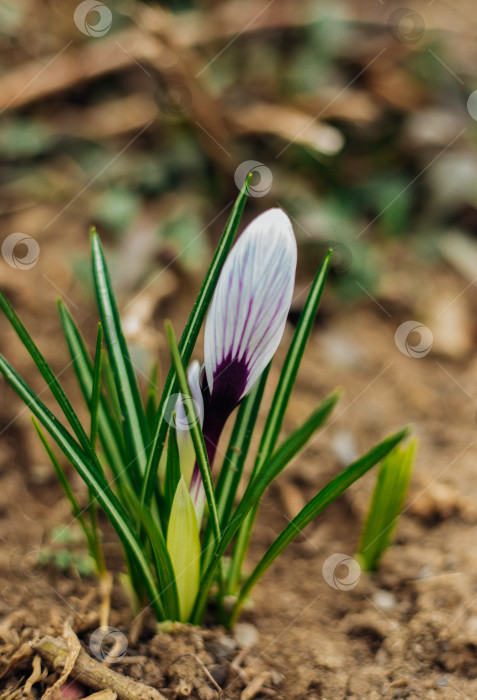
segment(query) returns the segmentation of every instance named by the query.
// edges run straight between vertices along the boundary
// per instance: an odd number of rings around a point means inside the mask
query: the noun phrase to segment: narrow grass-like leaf
[[[92,360],[83,337],[73,318],[63,302],[59,299],[58,308],[61,323],[79,385],[88,408],[91,408],[91,398],[93,391],[93,367]],[[125,450],[123,437],[120,431],[110,402],[112,391],[108,391],[108,398],[102,394],[98,412],[98,429],[100,438],[108,463],[112,470],[116,480],[124,479],[124,469],[126,462]],[[103,369],[105,375],[107,368],[106,359],[103,354]]]
[[[130,511],[135,513],[150,541],[152,557],[154,558],[157,577],[160,587],[161,596],[165,609],[166,619],[176,620],[179,616],[179,603],[174,571],[160,523],[159,519],[155,518],[148,509],[142,508],[139,499],[132,489],[126,487],[125,492],[126,498],[129,502],[129,507]]]
[[[309,294],[301,314],[282,368],[262,436],[258,453],[257,461],[254,467],[254,473],[258,473],[275,448],[279,435],[288,403],[297,375],[307,342],[311,333],[322,295],[331,260],[332,250],[328,252],[314,280]]]
[[[187,381],[186,373],[182,362],[177,343],[171,323],[166,320],[166,333],[173,363],[179,382],[179,386],[186,409],[186,413],[190,418],[189,430],[193,441],[197,460],[201,475],[214,534],[216,540],[220,540],[220,529],[209,462],[204,438],[196,412],[195,407]]]
[[[182,476],[178,484],[172,505],[167,536],[167,547],[175,574],[175,578],[178,591],[180,614],[180,619],[183,623],[188,621],[192,611],[199,587],[200,565],[200,546],[199,531],[194,506],[189,491]]]
[[[32,422],[39,438],[47,454],[54,469],[65,494],[70,503],[73,515],[78,521],[82,529],[89,546],[90,551],[94,551],[94,546],[92,540],[92,534],[84,518],[83,512],[79,504],[62,467],[57,457],[48,441],[46,436],[35,417],[32,415]]]
[[[156,420],[158,403],[159,403],[159,365],[156,361],[152,367],[149,378],[148,383],[146,402],[146,417],[148,425],[149,433],[153,434]]]
[[[311,333],[322,295],[331,260],[332,251],[329,250],[315,278],[301,314],[290,345],[274,395],[271,406],[263,432],[252,474],[258,474],[266,461],[272,453],[276,445],[288,403],[297,375],[307,342]],[[237,587],[244,559],[250,542],[250,538],[257,512],[255,507],[243,524],[236,541],[229,572],[229,591],[234,593]]]
[[[362,566],[368,572],[376,569],[382,556],[389,545],[396,525],[403,507],[407,492],[412,471],[417,444],[416,440],[411,440],[407,446],[403,448],[397,446],[390,452],[382,462],[379,469],[373,494],[363,529],[357,555]]]
[[[115,529],[123,545],[141,573],[141,577],[148,592],[152,606],[159,618],[164,618],[164,612],[155,580],[148,562],[136,537],[128,522],[128,517],[102,474],[98,472],[97,468],[87,453],[82,449],[80,445],[36,395],[35,393],[3,356],[0,354],[0,371],[7,381],[53,438],[68,459],[94,494],[101,505],[107,517]]]
[[[92,388],[90,406],[90,441],[94,451],[96,447],[98,428],[98,415],[100,402],[101,386],[102,356],[102,345],[103,337],[101,323],[98,324],[96,347],[94,359]],[[98,504],[94,493],[90,488],[90,497],[89,510],[91,529],[93,536],[94,549],[92,553],[95,560],[100,578],[107,577],[109,581],[101,540],[101,536],[98,519]]]
[[[114,377],[108,355],[106,350],[103,350],[103,377],[106,394],[106,404],[111,421],[115,421],[120,433],[122,434],[122,413]]]
[[[270,369],[270,364],[264,371],[254,389],[240,404],[228,446],[215,488],[217,507],[221,531],[225,529],[232,515],[236,494],[242,475],[259,409]],[[208,522],[203,538],[203,557],[202,566],[204,570],[208,565],[213,554],[213,549],[211,545],[212,527]]]
[[[251,393],[244,399],[239,408],[223,463],[215,489],[219,519],[221,524],[221,530],[225,527],[231,515],[238,487],[241,479],[251,440],[269,373],[270,365],[268,365]]]
[[[98,418],[100,401],[101,385],[102,357],[102,343],[103,337],[101,324],[98,324],[97,339],[96,344],[94,364],[93,375],[92,392],[90,412],[91,416],[90,431],[90,440],[94,450],[95,447],[98,429]]]
[[[252,176],[250,173],[235,203],[204,280],[180,340],[179,349],[184,366],[188,366],[196,342],[216,286],[222,268],[232,245],[240,222],[248,192],[248,187]],[[167,433],[168,425],[163,414],[165,407],[170,396],[178,391],[178,382],[172,366],[167,375],[157,414],[157,422],[153,437],[153,442],[146,470],[141,497],[143,502],[147,506],[150,502],[155,488],[157,472]]]
[[[408,428],[404,428],[386,439],[353,463],[332,480],[314,497],[286,527],[267,551],[242,586],[239,596],[230,617],[230,624],[233,625],[242,605],[252,588],[279,555],[311,521],[339,496],[354,482],[362,476],[393,449],[408,433]]]
[[[95,470],[104,477],[101,466],[97,459],[88,437],[78,417],[64,391],[55,375],[18,316],[4,295],[0,291],[0,307],[13,327],[26,349],[29,353],[52,393],[77,437],[83,449],[92,457]]]
[[[130,447],[133,459],[131,467],[136,473],[136,484],[140,479],[146,468],[147,457],[145,443],[147,436],[147,427],[145,414],[134,369],[126,342],[122,330],[117,304],[98,235],[93,230],[91,239],[92,243],[93,271],[97,302],[100,313],[108,354],[115,379],[116,388],[124,420],[124,428],[126,440]]]
[[[176,431],[174,426],[170,426],[168,437],[166,473],[165,475],[164,490],[165,499],[169,514],[181,475],[181,471]]]
[[[339,397],[339,392],[332,392],[309,417],[303,425],[293,431],[283,442],[264,466],[260,473],[251,479],[235,512],[222,534],[220,542],[214,553],[213,558],[202,577],[198,599],[194,611],[192,622],[197,622],[201,619],[206,602],[209,589],[214,577],[218,563],[235,534],[252,508],[256,505],[269,485],[283,470],[303,447],[317,429],[324,423],[331,412]]]

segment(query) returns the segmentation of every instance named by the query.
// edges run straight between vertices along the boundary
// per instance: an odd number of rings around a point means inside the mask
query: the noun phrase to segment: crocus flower
[[[204,408],[203,432],[210,464],[212,465],[220,435],[228,417],[243,398],[250,392],[275,353],[282,337],[293,294],[297,255],[296,242],[290,220],[282,210],[275,208],[264,212],[248,225],[234,246],[222,269],[205,324],[204,370],[201,379]],[[200,524],[204,500],[204,493],[199,469],[196,464],[191,483],[191,493]]]

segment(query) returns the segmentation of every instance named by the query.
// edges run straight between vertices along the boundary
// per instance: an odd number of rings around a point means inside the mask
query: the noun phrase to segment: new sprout
[[[363,568],[368,571],[376,570],[380,560],[390,543],[403,508],[408,489],[413,467],[417,445],[416,439],[412,439],[404,448],[398,446],[393,449],[380,464],[376,478],[376,482],[361,536],[357,557]]]

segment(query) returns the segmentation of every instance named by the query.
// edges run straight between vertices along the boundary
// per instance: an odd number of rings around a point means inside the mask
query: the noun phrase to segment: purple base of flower
[[[239,402],[245,390],[249,373],[245,356],[242,360],[232,359],[228,356],[216,368],[213,378],[213,388],[211,394],[206,380],[202,389],[204,401],[204,414],[203,431],[210,463],[212,465],[220,435],[228,418]]]
[[[249,373],[245,357],[241,360],[231,360],[230,355],[220,363],[214,373],[212,395],[204,375],[202,390],[204,402],[204,419],[202,428],[209,462],[211,468],[214,460],[220,436],[228,418],[239,402],[245,389]],[[201,476],[197,463],[193,472],[190,489],[194,503],[201,489]]]

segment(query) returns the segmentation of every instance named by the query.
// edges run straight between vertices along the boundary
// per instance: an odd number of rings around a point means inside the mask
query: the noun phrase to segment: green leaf
[[[12,367],[4,357],[0,354],[0,371],[7,381],[53,438],[89,488],[93,492],[119,537],[128,554],[136,565],[141,574],[141,579],[148,592],[152,606],[158,618],[164,618],[164,610],[159,595],[156,583],[142,548],[129,524],[128,516],[102,475],[98,473],[97,469],[90,457],[36,395],[28,385]]]
[[[243,504],[248,508],[248,500],[256,500],[256,494],[262,494],[268,486],[296,456],[316,431],[324,424],[331,413],[340,397],[340,392],[336,390],[323,400],[321,404],[316,408],[304,423],[289,434],[283,441],[268,461],[263,465],[259,473],[251,479],[233,518],[238,517],[238,513]]]
[[[178,594],[172,562],[169,554],[159,519],[155,518],[149,510],[142,508],[139,499],[132,489],[126,487],[125,491],[126,497],[129,501],[129,510],[134,513],[142,525],[150,541],[152,553],[154,560],[157,577],[160,585],[161,591],[160,591],[164,606],[166,619],[175,620],[179,619],[179,609]]]
[[[165,499],[169,512],[173,501],[181,475],[181,469],[179,457],[179,451],[177,441],[176,429],[172,425],[169,430],[167,450],[167,461],[164,488]]]
[[[158,395],[159,389],[159,366],[158,362],[155,362],[152,367],[148,381],[146,404],[146,416],[149,432],[153,434],[156,418],[158,401],[159,401]]]
[[[92,360],[83,337],[77,325],[62,300],[58,301],[58,309],[63,330],[74,368],[83,396],[88,407],[91,411],[91,397],[93,393],[93,367]],[[126,458],[123,437],[118,426],[113,405],[102,393],[98,413],[98,429],[100,438],[108,463],[112,470],[116,481],[120,483],[126,473],[129,478],[129,470],[125,471]],[[104,374],[107,375],[107,363],[103,357],[103,366]],[[113,391],[108,391],[109,399]]]
[[[167,547],[175,574],[175,578],[178,591],[180,614],[180,620],[185,623],[189,620],[199,588],[200,564],[200,558],[201,552],[198,526],[193,503],[183,478],[181,476],[172,505],[167,536]]]
[[[252,588],[279,555],[312,520],[371,468],[391,451],[408,433],[408,428],[404,428],[386,439],[353,463],[332,480],[314,497],[286,527],[267,551],[242,586],[239,596],[230,618],[230,625],[234,623],[242,605]]]
[[[189,362],[222,268],[232,245],[242,214],[247,196],[248,184],[252,176],[249,175],[235,203],[196,300],[179,343],[179,349],[183,365],[188,366]],[[168,428],[164,415],[164,409],[170,396],[178,391],[178,381],[173,367],[171,367],[166,379],[157,415],[157,424],[154,432],[153,443],[146,469],[142,493],[142,501],[147,506],[150,502],[155,488],[157,472]]]
[[[414,438],[404,449],[397,445],[382,462],[379,469],[373,494],[363,529],[357,555],[360,562],[365,570],[370,571],[376,569],[382,556],[389,545],[396,525],[403,507],[410,481],[417,443]]]
[[[265,388],[270,368],[270,363],[262,374],[253,390],[240,405],[224,460],[215,489],[219,519],[221,524],[221,530],[225,527],[230,518],[251,440]]]
[[[330,264],[332,251],[328,252],[316,276],[295,330],[280,376],[263,432],[252,474],[259,474],[266,461],[272,453],[276,445],[288,403],[305,349],[318,309]],[[231,593],[235,593],[237,588],[244,559],[250,543],[250,538],[257,512],[255,507],[243,524],[235,545],[229,572],[228,586]]]
[[[189,430],[193,441],[196,454],[197,463],[199,467],[201,475],[214,534],[217,541],[220,539],[220,529],[209,462],[203,434],[200,425],[199,419],[196,413],[194,401],[191,396],[191,392],[187,382],[186,372],[183,366],[176,340],[172,326],[170,322],[166,321],[166,332],[173,364],[177,374],[183,401],[186,408],[186,413],[190,418]]]
[[[105,405],[108,410],[108,415],[112,423],[116,425],[118,429],[118,433],[122,435],[122,413],[114,377],[108,355],[106,350],[103,348],[103,376],[106,395]]]
[[[93,230],[92,240],[93,274],[96,292],[96,296],[111,366],[115,380],[115,384],[124,420],[124,428],[126,441],[130,448],[133,460],[131,465],[136,477],[135,481],[139,482],[146,468],[147,458],[145,444],[147,437],[147,427],[145,414],[134,369],[122,330],[117,304],[112,287],[110,278],[99,239],[97,235]]]
[[[316,276],[295,330],[280,376],[271,405],[271,409],[268,415],[258,452],[258,456],[254,469],[254,473],[259,473],[262,466],[273,451],[277,442],[285,413],[307,342],[311,333],[322,295],[331,260],[332,251],[329,250]]]
[[[290,434],[283,442],[261,471],[250,481],[240,502],[233,516],[222,534],[219,544],[215,550],[213,559],[202,577],[199,595],[194,611],[193,622],[197,623],[201,620],[210,587],[215,574],[216,568],[228,545],[248,514],[260,499],[266,489],[302,448],[313,434],[325,421],[339,398],[339,394],[334,392],[322,402],[318,408],[312,413],[305,423]]]
[[[263,395],[270,368],[270,363],[262,374],[254,389],[240,404],[227,450],[215,488],[215,494],[221,532],[225,529],[233,513],[234,502],[243,471],[259,409]],[[208,522],[203,538],[203,558],[202,565],[204,570],[208,565],[213,554],[213,549],[211,545],[212,527]]]
[[[78,521],[86,538],[91,553],[94,553],[94,545],[92,539],[92,534],[84,518],[83,513],[62,467],[58,459],[50,445],[44,433],[36,419],[32,415],[32,422],[39,438],[50,460],[65,494],[70,503],[73,515]]]
[[[36,365],[76,435],[82,447],[93,461],[94,469],[98,474],[98,478],[106,482],[104,474],[87,435],[78,417],[64,391],[55,375],[23,324],[12,307],[3,294],[0,291],[0,307],[11,324]]]
[[[98,324],[97,338],[94,363],[90,411],[91,415],[90,436],[91,443],[94,450],[96,443],[98,428],[98,417],[100,401],[101,383],[102,359],[102,341],[103,337],[101,324]]]

